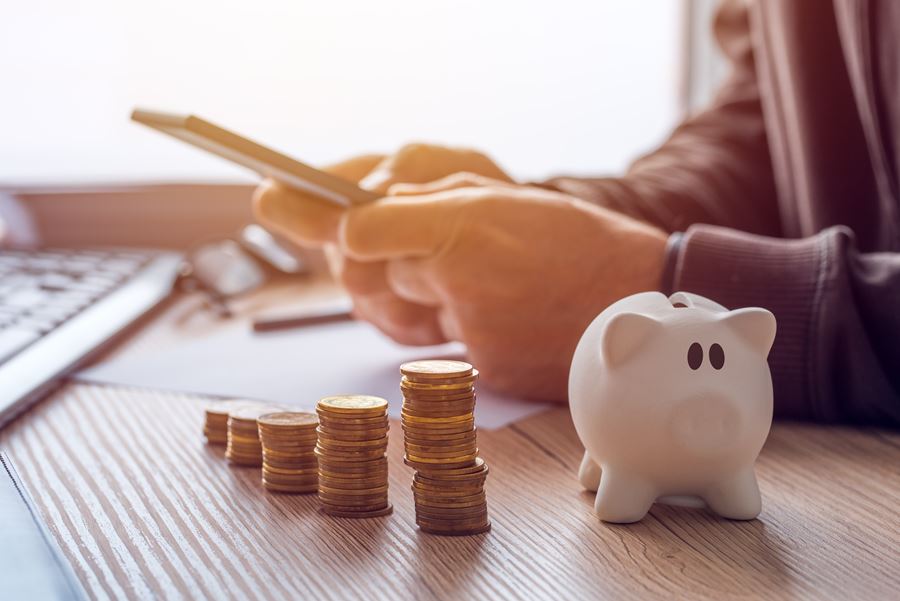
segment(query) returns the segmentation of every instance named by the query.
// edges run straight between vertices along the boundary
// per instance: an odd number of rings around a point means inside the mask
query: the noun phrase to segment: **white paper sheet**
[[[368,324],[348,321],[267,333],[254,333],[245,321],[237,321],[212,328],[199,328],[189,336],[167,339],[146,349],[130,349],[75,375],[77,380],[126,385],[228,397],[240,397],[272,401],[311,410],[319,398],[332,394],[353,393],[373,394],[389,399],[391,416],[400,417],[399,364],[413,359],[461,356],[464,348],[457,344],[428,347],[406,347],[393,343]],[[548,404],[523,401],[495,394],[481,384],[477,392],[476,422],[480,428],[495,429],[546,409]]]

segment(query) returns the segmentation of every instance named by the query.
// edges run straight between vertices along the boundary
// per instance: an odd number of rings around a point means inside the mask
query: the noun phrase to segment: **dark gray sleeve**
[[[900,427],[900,253],[862,253],[857,250],[853,233],[845,227],[833,227],[809,238],[789,240],[766,237],[708,225],[696,225],[688,229],[669,255],[672,289],[694,292],[714,299],[729,308],[765,306],[775,314],[779,329],[769,359],[775,392],[775,410],[778,417]]]

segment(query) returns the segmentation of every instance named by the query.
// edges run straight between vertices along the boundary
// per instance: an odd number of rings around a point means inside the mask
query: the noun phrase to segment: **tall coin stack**
[[[300,412],[278,412],[261,415],[257,420],[258,429],[262,452],[262,483],[267,490],[275,492],[292,493],[312,493],[318,491],[318,464],[315,452],[318,420],[315,414]]]
[[[317,403],[319,421],[317,446],[315,452],[318,458],[319,476],[318,494],[324,513],[339,517],[375,517],[389,514],[392,510],[388,497],[388,465],[385,453],[388,441],[387,401],[379,397],[359,395],[325,397]]]
[[[249,403],[231,411],[230,410],[228,419],[227,446],[225,456],[233,464],[245,466],[262,466],[262,448],[259,438],[257,420],[259,416],[283,410],[279,407],[270,405]]]
[[[446,535],[471,535],[488,531],[490,527],[484,488],[488,467],[478,454],[474,417],[475,399],[475,382],[479,374],[470,364],[460,361],[430,360],[406,363],[401,366],[401,390],[403,395],[402,418],[405,447],[404,462],[416,470],[412,487],[415,503],[417,525],[425,532]]]

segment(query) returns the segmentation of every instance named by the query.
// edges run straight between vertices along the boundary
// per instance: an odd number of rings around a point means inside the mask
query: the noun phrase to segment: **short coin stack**
[[[402,424],[405,436],[405,463],[416,470],[413,485],[417,525],[425,532],[447,535],[470,535],[488,531],[490,527],[484,488],[488,467],[478,455],[474,418],[475,396],[474,384],[479,374],[470,364],[460,361],[433,360],[412,362],[401,365],[401,390],[403,395]]]
[[[318,420],[315,414],[300,412],[278,412],[261,415],[257,420],[258,430],[262,453],[262,483],[267,490],[275,492],[292,493],[312,493],[318,491],[318,465],[315,453]]]
[[[262,466],[262,447],[260,441],[257,420],[260,416],[282,410],[281,407],[262,404],[248,404],[229,412],[228,423],[227,445],[225,456],[233,464],[245,466]]]
[[[228,420],[230,411],[238,408],[240,401],[229,400],[213,402],[206,406],[205,411],[204,435],[208,444],[215,445],[223,445],[227,444]]]
[[[319,476],[319,497],[324,513],[338,517],[375,517],[389,514],[392,510],[388,497],[388,466],[385,454],[388,440],[387,400],[377,397],[360,395],[327,396],[318,402],[317,411],[319,419],[318,440],[315,452],[318,458]]]

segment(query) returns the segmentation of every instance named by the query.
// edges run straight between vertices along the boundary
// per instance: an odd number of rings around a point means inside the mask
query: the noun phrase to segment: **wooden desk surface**
[[[338,520],[318,513],[315,496],[278,496],[261,490],[258,470],[228,467],[218,452],[201,441],[202,399],[184,395],[89,385],[68,385],[0,433],[0,446],[7,448],[40,507],[40,511],[90,595],[96,598],[324,599],[647,598],[765,598],[897,599],[900,582],[900,434],[795,425],[776,425],[757,465],[765,506],[758,521],[727,522],[702,511],[656,506],[642,523],[625,526],[604,525],[591,514],[592,496],[580,491],[574,475],[582,453],[566,409],[551,411],[499,431],[479,433],[481,452],[490,465],[488,496],[494,527],[489,534],[465,538],[442,538],[416,532],[408,469],[401,463],[401,430],[395,423],[390,444],[392,517],[366,520]]]

